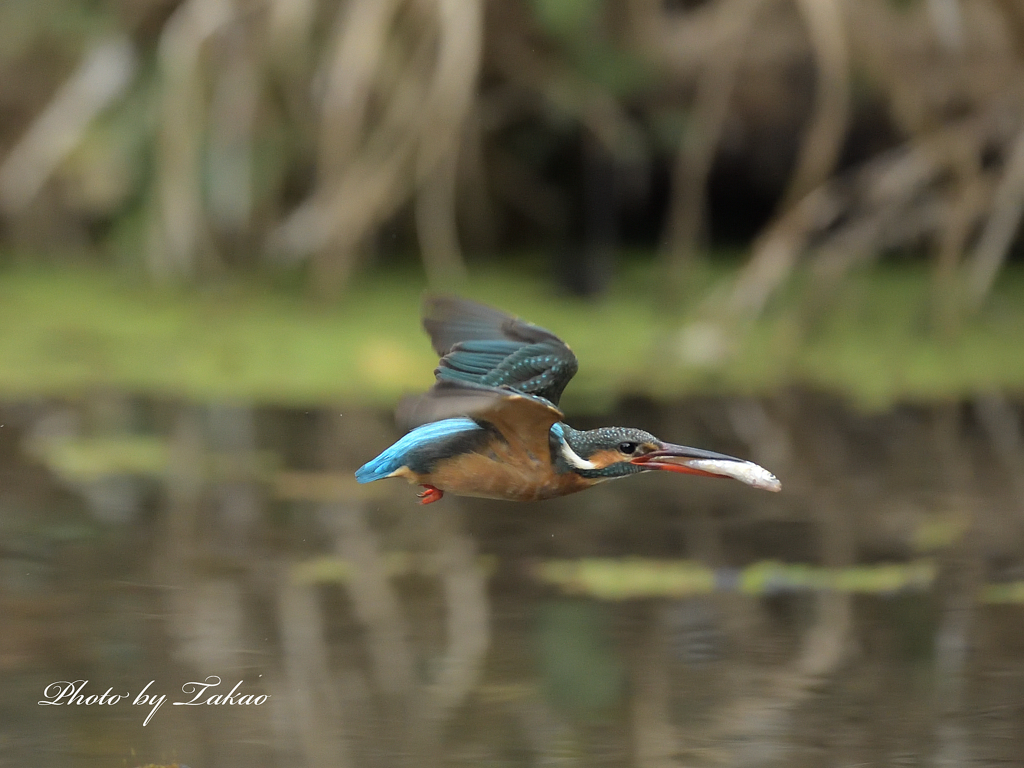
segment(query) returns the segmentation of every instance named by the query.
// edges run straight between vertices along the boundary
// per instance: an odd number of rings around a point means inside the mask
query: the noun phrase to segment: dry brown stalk
[[[1024,128],[1014,141],[1005,171],[993,196],[990,213],[980,238],[970,257],[967,267],[967,286],[969,306],[974,309],[980,307],[988,295],[1010,248],[1015,234],[1018,230],[1024,206]]]
[[[686,266],[692,259],[703,224],[707,182],[725,123],[738,71],[742,63],[749,35],[763,3],[759,0],[732,0],[718,4],[718,24],[724,29],[719,34],[721,46],[699,74],[693,108],[693,127],[684,136],[677,154],[672,180],[673,198],[668,227],[668,243],[665,254],[666,273],[670,278],[672,296]]]
[[[728,305],[730,314],[749,317],[759,314],[775,291],[788,279],[803,252],[812,247],[823,270],[835,280],[856,263],[881,256],[885,250],[904,245],[923,235],[937,237],[948,228],[950,240],[946,247],[959,254],[968,230],[985,208],[987,187],[980,178],[973,186],[969,176],[955,174],[971,158],[979,164],[982,153],[994,146],[1005,146],[1008,140],[1007,129],[1020,119],[1012,103],[1008,108],[999,104],[983,115],[954,123],[875,159],[846,176],[831,181],[811,192],[780,218],[755,243],[752,257],[733,286]],[[950,206],[961,205],[962,222],[950,217]],[[948,178],[957,179],[951,198]]]
[[[841,0],[797,0],[796,4],[807,27],[816,66],[816,89],[814,110],[802,141],[794,170],[780,205],[781,210],[785,210],[827,179],[834,169],[847,131],[850,110],[849,61]]]
[[[421,235],[433,278],[461,270],[454,230],[454,165],[462,128],[471,104],[478,68],[482,19],[479,1],[436,0],[415,11],[430,11],[430,22],[417,27],[405,64],[388,61],[379,53],[400,42],[381,37],[393,31],[400,3],[354,2],[338,29],[333,84],[323,106],[323,136],[319,184],[310,198],[287,218],[275,234],[273,245],[294,259],[312,256],[321,285],[329,289],[343,286],[353,267],[357,246],[422,185],[431,181],[438,186],[426,193],[420,215]],[[365,120],[371,90],[384,104],[377,121]],[[390,66],[400,68],[389,78]]]
[[[59,163],[80,143],[86,130],[99,113],[122,95],[130,83],[136,68],[136,52],[127,39],[106,40],[89,50],[74,73],[65,83],[0,165],[0,211],[7,215],[16,215],[28,206],[54,172]]]
[[[150,272],[159,279],[194,276],[201,251],[209,253],[210,247],[203,206],[202,173],[203,132],[206,125],[206,106],[203,88],[202,56],[205,45],[233,19],[234,8],[227,0],[187,0],[175,12],[162,31],[159,48],[159,61],[163,83],[160,126],[157,145],[156,198],[148,255]]]

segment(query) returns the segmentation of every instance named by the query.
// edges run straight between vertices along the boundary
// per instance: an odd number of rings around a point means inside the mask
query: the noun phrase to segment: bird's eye
[[[618,449],[621,453],[629,455],[634,453],[638,447],[637,443],[633,442],[624,442],[619,444]]]

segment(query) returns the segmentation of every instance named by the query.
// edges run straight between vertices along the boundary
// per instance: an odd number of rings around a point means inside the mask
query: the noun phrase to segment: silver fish
[[[774,474],[762,467],[750,461],[709,459],[691,459],[681,463],[694,469],[721,476],[729,477],[756,488],[773,492],[781,492],[781,484]]]

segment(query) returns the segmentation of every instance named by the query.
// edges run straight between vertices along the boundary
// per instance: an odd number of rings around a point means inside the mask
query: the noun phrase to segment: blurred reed
[[[709,181],[723,155],[764,164],[776,208],[753,241],[748,263],[729,289],[709,296],[698,314],[727,334],[735,321],[758,316],[794,273],[808,265],[824,293],[857,265],[908,249],[928,252],[934,264],[937,325],[955,328],[961,316],[983,304],[1012,245],[1024,204],[1024,68],[1024,9],[1010,1],[768,0],[530,2],[467,0],[131,0],[72,26],[20,3],[3,10],[0,22],[21,32],[0,40],[0,94],[19,116],[0,136],[0,245],[74,244],[101,255],[120,248],[156,279],[197,280],[224,270],[296,265],[309,271],[312,291],[331,294],[342,290],[359,264],[387,247],[385,232],[419,254],[432,285],[458,285],[466,274],[466,251],[516,249],[526,243],[557,251],[584,232],[569,270],[607,271],[608,240],[618,237],[607,221],[629,205],[653,206],[649,180],[661,166],[671,177],[671,197],[652,242],[663,244],[667,307],[678,303],[690,262],[706,243]],[[56,37],[70,66],[50,66],[45,87],[19,88],[18,69],[46,55],[46,40]],[[570,280],[583,291],[601,290],[605,278]],[[869,134],[889,139],[862,141],[854,133],[867,120]],[[612,172],[588,172],[596,162]]]

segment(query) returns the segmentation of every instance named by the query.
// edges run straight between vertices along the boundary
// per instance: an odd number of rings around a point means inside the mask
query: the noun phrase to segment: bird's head
[[[556,424],[552,429],[552,450],[556,463],[565,471],[571,471],[585,478],[596,481],[627,476],[647,471],[659,470],[715,477],[730,477],[757,488],[773,491],[781,490],[781,485],[775,476],[757,464],[723,454],[664,442],[647,432],[639,429],[622,427],[607,427],[585,431],[575,430],[563,424]]]

